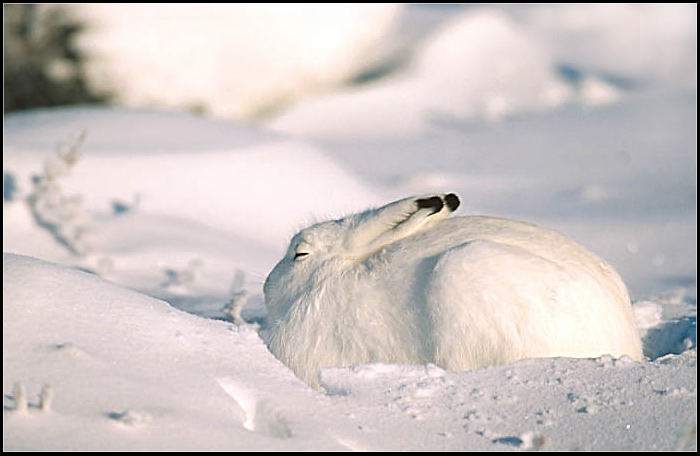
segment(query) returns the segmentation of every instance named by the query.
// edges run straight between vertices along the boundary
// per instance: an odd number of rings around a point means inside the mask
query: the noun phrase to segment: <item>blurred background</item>
[[[254,122],[268,122],[305,100],[324,100],[331,94],[363,91],[353,104],[380,108],[387,102],[406,104],[406,118],[429,112],[433,119],[445,117],[497,120],[519,112],[550,109],[573,103],[588,105],[610,103],[634,91],[685,88],[695,89],[697,76],[697,4],[425,5],[377,4],[275,4],[4,4],[4,112],[50,106],[76,104],[110,104],[134,107],[171,108]],[[292,129],[294,121],[283,119],[280,124]],[[354,111],[343,106],[343,116]]]
[[[608,260],[622,273],[635,297],[678,288],[694,302],[697,272],[697,4],[173,4],[4,4],[4,198],[32,185],[29,174],[41,165],[29,163],[30,152],[42,158],[77,128],[89,130],[88,151],[70,182],[93,211],[120,195],[122,201],[138,200],[140,209],[190,217],[218,228],[226,227],[277,247],[313,216],[333,216],[407,196],[431,192],[457,192],[464,201],[459,211],[527,220],[565,233]],[[122,163],[104,162],[115,151],[127,157]],[[249,143],[269,144],[258,150],[248,152]],[[281,137],[299,142],[273,145]],[[149,154],[167,153],[149,161]]]
[[[4,4],[4,112],[37,107],[87,103],[104,103],[143,107],[177,108],[241,119],[259,118],[310,93],[315,93],[371,76],[383,63],[381,41],[395,22],[400,9],[398,5],[318,5],[118,4],[76,4],[70,5]]]

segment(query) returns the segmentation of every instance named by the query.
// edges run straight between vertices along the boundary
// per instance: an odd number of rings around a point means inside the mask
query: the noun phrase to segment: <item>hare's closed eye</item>
[[[305,241],[300,241],[294,248],[293,253],[293,257],[295,261],[306,256],[310,254],[312,250],[311,246]]]

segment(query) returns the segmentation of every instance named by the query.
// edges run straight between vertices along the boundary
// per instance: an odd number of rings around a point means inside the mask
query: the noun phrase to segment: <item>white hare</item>
[[[536,357],[595,357],[606,354],[642,359],[642,350],[626,287],[616,272],[603,261],[574,242],[558,234],[527,223],[482,216],[448,217],[460,204],[455,194],[406,198],[379,208],[314,225],[295,234],[283,259],[275,266],[264,283],[265,301],[269,311],[267,343],[272,353],[312,387],[319,388],[318,371],[325,367],[374,362],[405,363],[433,363],[445,369],[460,371]]]

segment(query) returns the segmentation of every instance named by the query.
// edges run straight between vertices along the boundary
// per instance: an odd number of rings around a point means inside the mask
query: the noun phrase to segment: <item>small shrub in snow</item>
[[[15,382],[13,388],[14,412],[24,414],[28,412],[29,408],[29,403],[26,389],[23,383],[19,382]],[[42,412],[50,412],[54,393],[53,388],[49,385],[44,385],[39,395],[38,409]]]
[[[90,247],[86,236],[91,218],[81,210],[82,202],[82,197],[78,195],[67,196],[63,194],[60,184],[60,180],[70,175],[71,170],[82,156],[79,147],[85,139],[84,131],[76,140],[69,144],[59,146],[55,156],[51,156],[45,161],[43,173],[33,179],[33,188],[28,198],[28,202],[33,216],[38,225],[46,229],[62,244],[75,254],[82,255],[90,252]]]
[[[51,407],[54,395],[54,389],[49,385],[44,385],[40,393],[39,398],[39,409],[43,412],[47,412],[51,411]]]
[[[245,273],[239,269],[236,272],[231,289],[231,297],[227,304],[222,308],[222,312],[229,317],[234,324],[239,325],[247,324],[241,315],[242,309],[246,305],[248,297],[248,292],[242,288],[245,280]]]
[[[28,409],[28,403],[26,391],[25,386],[19,382],[15,382],[13,388],[14,411],[18,413],[26,413]]]

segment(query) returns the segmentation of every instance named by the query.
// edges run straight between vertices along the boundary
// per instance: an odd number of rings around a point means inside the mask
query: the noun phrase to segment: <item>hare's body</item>
[[[267,343],[273,353],[302,379],[318,388],[317,374],[321,368],[371,362],[432,363],[447,369],[461,371],[533,357],[593,357],[607,354],[641,359],[642,355],[627,291],[619,276],[603,261],[565,237],[530,224],[489,217],[466,217],[444,218],[460,204],[454,195],[446,196],[442,205],[434,198],[408,198],[382,208],[335,221],[320,223],[302,231],[293,239],[288,253],[269,275],[264,288],[271,326]]]

